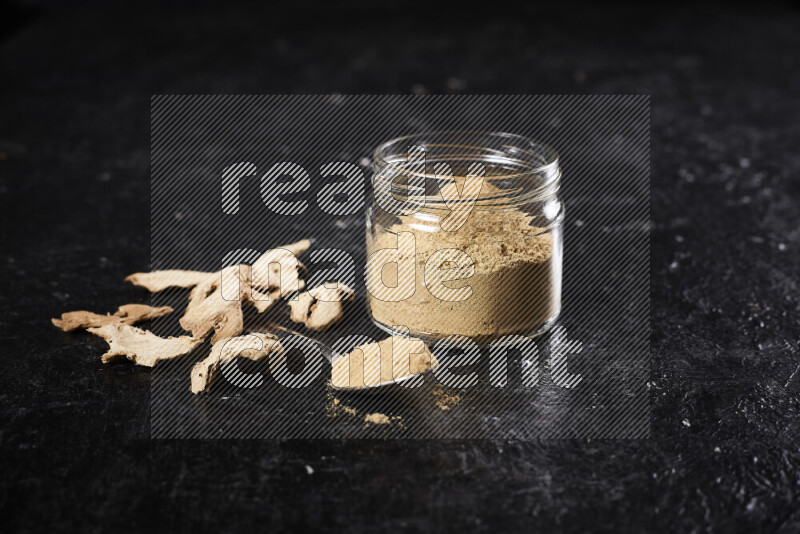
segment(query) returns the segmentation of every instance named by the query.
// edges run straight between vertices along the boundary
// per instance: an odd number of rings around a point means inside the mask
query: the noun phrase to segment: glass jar
[[[561,302],[563,206],[558,196],[561,175],[556,151],[545,145],[515,134],[453,131],[416,134],[392,140],[380,145],[374,152],[372,194],[366,207],[367,299],[372,322],[388,332],[402,332],[431,341],[450,336],[466,336],[482,344],[513,335],[537,336],[550,328],[559,315]]]

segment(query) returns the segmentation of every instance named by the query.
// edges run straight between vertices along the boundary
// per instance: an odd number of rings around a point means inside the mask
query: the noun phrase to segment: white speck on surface
[[[336,220],[334,224],[336,228],[340,229],[344,229],[348,228],[348,225],[346,221],[340,220]]]
[[[366,157],[364,157],[360,159],[359,164],[364,167],[369,167],[371,162],[370,163],[370,159]]]
[[[305,468],[308,475],[312,475],[314,473],[314,469],[309,465],[305,465]]]
[[[778,250],[781,251],[785,251],[786,249],[786,245],[783,243],[779,243],[777,246]]]
[[[428,90],[427,89],[424,85],[420,84],[414,84],[411,88],[411,92],[415,95],[424,95],[428,94]]]
[[[584,223],[582,220],[576,220],[574,223],[575,226],[577,227],[581,227],[585,224]]]
[[[682,422],[682,424],[686,427],[691,427],[691,424],[689,420],[688,419],[684,419]]]
[[[742,158],[739,160],[739,164],[741,168],[745,169],[750,167],[750,160],[747,158]]]
[[[752,511],[756,508],[757,504],[757,498],[755,497],[750,500],[746,506],[747,511]]]
[[[674,272],[678,270],[679,264],[677,261],[673,261],[668,267],[668,269],[670,272]]]
[[[678,172],[678,175],[685,180],[690,183],[694,182],[695,178],[695,177],[691,172],[684,168],[680,168]]]
[[[679,243],[685,242],[683,236],[679,235],[676,235],[675,237],[675,241]]]
[[[448,90],[454,92],[458,92],[464,89],[464,82],[456,77],[451,77],[447,79],[446,83]]]
[[[720,447],[716,446],[715,448],[714,446],[714,452],[716,453],[720,453],[721,451]]]

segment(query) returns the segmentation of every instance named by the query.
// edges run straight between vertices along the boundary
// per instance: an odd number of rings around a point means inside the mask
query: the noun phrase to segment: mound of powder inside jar
[[[410,298],[396,302],[383,301],[371,296],[369,302],[374,320],[387,326],[401,325],[432,338],[441,338],[450,335],[463,335],[484,343],[508,334],[534,333],[560,310],[560,265],[554,265],[553,235],[545,229],[533,225],[531,216],[517,208],[482,209],[476,206],[469,218],[458,230],[450,232],[422,224],[418,215],[400,216],[395,224],[375,236],[369,249],[397,248],[399,232],[412,232],[415,238],[416,253],[413,259],[416,271],[415,292]],[[468,278],[443,283],[447,288],[471,287],[472,293],[466,300],[451,302],[435,297],[425,285],[426,263],[432,254],[443,249],[455,249],[465,252],[474,263],[474,274]],[[389,287],[397,285],[397,267],[388,264],[382,271],[383,282]],[[427,268],[446,268],[447,265],[428,265]]]

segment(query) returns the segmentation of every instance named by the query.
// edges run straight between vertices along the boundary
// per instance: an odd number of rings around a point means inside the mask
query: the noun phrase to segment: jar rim
[[[411,134],[391,139],[379,145],[373,153],[373,169],[375,173],[373,180],[373,187],[403,189],[402,185],[394,184],[394,175],[389,183],[376,183],[375,179],[389,168],[400,174],[432,177],[424,169],[422,173],[409,170],[398,162],[408,163],[408,145],[400,152],[392,156],[388,154],[391,148],[416,139],[421,141],[418,145],[440,148],[474,149],[474,154],[469,154],[467,159],[475,161],[486,161],[509,164],[518,168],[516,172],[491,178],[497,180],[540,178],[541,182],[535,187],[530,188],[525,191],[516,190],[481,199],[494,201],[507,200],[509,204],[515,204],[532,201],[553,196],[559,190],[561,173],[559,163],[560,156],[552,146],[525,136],[513,133],[473,130],[442,130]],[[490,143],[474,144],[476,139],[492,139],[500,148],[485,146]]]

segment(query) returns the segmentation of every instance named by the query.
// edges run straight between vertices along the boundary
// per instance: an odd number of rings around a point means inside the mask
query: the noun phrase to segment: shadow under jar
[[[561,175],[556,150],[517,134],[474,132],[434,132],[401,137],[380,145],[374,152],[372,194],[366,209],[367,286],[368,306],[373,322],[387,332],[399,332],[429,340],[458,335],[484,344],[509,335],[536,336],[548,330],[559,316],[561,300],[563,207],[558,195]]]

